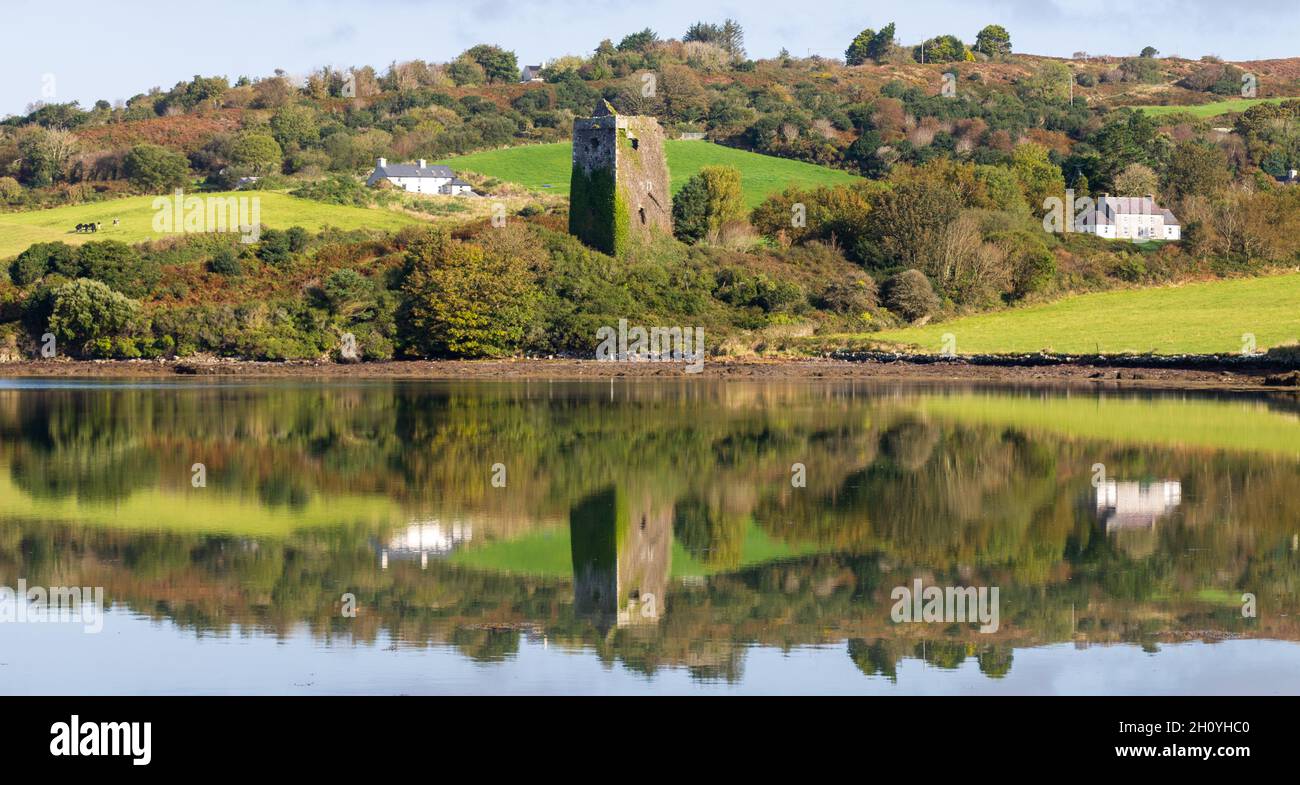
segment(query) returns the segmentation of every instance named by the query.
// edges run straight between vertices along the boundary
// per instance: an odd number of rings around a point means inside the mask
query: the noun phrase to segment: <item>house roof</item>
[[[1160,215],[1166,224],[1178,225],[1178,221],[1172,212],[1166,208],[1162,208],[1150,197],[1120,197],[1106,196],[1097,200],[1095,215],[1095,222],[1098,226],[1112,223],[1114,217],[1124,215]]]
[[[430,178],[448,179],[456,177],[450,167],[443,165],[435,165],[422,168],[417,165],[409,164],[386,164],[385,166],[376,168],[372,177],[377,178],[387,177]]]
[[[453,177],[449,185],[458,186],[464,186],[468,187],[472,185],[458,177]]]

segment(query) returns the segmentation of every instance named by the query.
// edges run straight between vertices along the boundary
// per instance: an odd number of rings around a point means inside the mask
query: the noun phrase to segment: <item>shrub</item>
[[[208,264],[209,272],[229,277],[236,277],[242,274],[242,267],[237,255],[230,248],[221,248],[214,253]]]
[[[343,268],[335,271],[323,282],[322,291],[325,303],[330,312],[345,319],[364,319],[372,316],[375,306],[375,292],[373,283],[353,269]]]
[[[402,323],[407,353],[426,356],[480,357],[507,356],[519,348],[534,317],[538,293],[530,272],[520,257],[510,253],[485,253],[484,247],[451,239],[445,230],[436,229],[412,244],[407,253],[407,272],[402,287],[403,296]]]
[[[112,337],[122,337],[135,328],[140,304],[96,280],[78,279],[61,286],[53,292],[53,300],[48,329],[60,340],[79,348],[80,353],[85,353],[87,344],[98,341],[95,351],[103,348],[102,339],[109,339],[107,354],[98,356],[112,356]]]
[[[3,175],[0,179],[0,202],[15,203],[21,199],[23,191],[21,186],[15,178]]]
[[[150,293],[161,276],[161,268],[155,260],[142,258],[132,247],[118,241],[108,240],[87,242],[77,249],[76,254],[80,275],[105,283],[110,287],[129,296],[138,297]]]
[[[713,294],[717,299],[737,307],[756,307],[768,314],[793,310],[806,301],[803,289],[794,282],[772,279],[761,273],[752,276],[739,268],[725,268],[717,273]]]
[[[685,242],[696,242],[717,237],[727,225],[745,222],[746,214],[740,172],[732,166],[706,166],[690,178],[673,200],[674,235]]]
[[[818,307],[838,314],[859,318],[879,306],[876,283],[869,277],[864,276],[848,282],[831,282],[818,297],[816,303]]]
[[[158,145],[146,144],[138,144],[124,157],[123,166],[127,178],[134,187],[146,193],[162,193],[184,186],[189,179],[188,161],[185,156]]]
[[[15,285],[25,286],[38,280],[48,274],[55,274],[73,277],[79,272],[75,249],[61,242],[35,243],[20,254],[10,266],[10,277]]]
[[[909,269],[896,274],[887,281],[885,295],[886,306],[895,313],[910,321],[914,321],[933,314],[939,306],[939,300],[932,287],[929,280],[920,270]]]
[[[259,259],[266,263],[276,267],[281,267],[287,264],[292,258],[292,239],[288,233],[280,230],[267,228],[262,231],[256,254]]]

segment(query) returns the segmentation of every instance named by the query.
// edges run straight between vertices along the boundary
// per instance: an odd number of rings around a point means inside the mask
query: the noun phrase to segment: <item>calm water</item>
[[[0,586],[103,587],[106,610],[100,633],[79,624],[0,621],[0,693],[1300,693],[1300,404],[1295,397],[1071,392],[982,387],[818,382],[729,383],[663,382],[137,384],[0,381]],[[896,588],[996,590],[996,631],[950,615],[899,622]]]

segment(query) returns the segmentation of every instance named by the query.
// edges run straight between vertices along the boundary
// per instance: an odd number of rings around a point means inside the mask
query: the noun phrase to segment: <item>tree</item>
[[[1009,54],[1011,50],[1011,42],[1009,33],[1002,25],[990,24],[983,28],[977,35],[974,49],[990,57]]]
[[[939,301],[928,278],[919,269],[907,269],[890,278],[886,283],[885,299],[886,307],[909,321],[913,321],[932,314],[938,309]]]
[[[1139,163],[1133,163],[1126,167],[1114,180],[1114,189],[1117,195],[1126,196],[1143,196],[1156,193],[1158,185],[1158,178],[1156,174],[1151,168]]]
[[[872,128],[864,131],[845,152],[844,156],[846,161],[856,164],[863,176],[874,179],[882,178],[888,172],[889,164],[879,153],[884,144],[880,134]]]
[[[730,166],[706,166],[690,178],[673,201],[674,234],[682,241],[692,243],[718,237],[725,227],[745,222],[746,213],[740,171]]]
[[[186,109],[190,109],[205,103],[215,106],[219,104],[223,96],[229,88],[229,83],[225,77],[215,77],[205,78],[196,74],[191,82],[179,85],[173,91],[174,100]]]
[[[128,181],[137,189],[146,193],[164,193],[183,186],[189,181],[188,159],[184,156],[158,145],[145,143],[134,146],[123,161],[123,168]]]
[[[327,306],[332,313],[348,321],[358,321],[367,319],[373,315],[376,306],[375,297],[375,288],[371,281],[352,268],[342,268],[333,272],[323,283],[322,291]]]
[[[445,229],[437,228],[411,243],[406,256],[401,323],[407,353],[417,356],[454,357],[501,357],[517,351],[535,315],[538,291],[525,259],[517,253],[486,252],[482,246],[452,239]]]
[[[234,165],[255,175],[265,175],[279,172],[283,153],[280,146],[273,137],[267,134],[254,132],[243,132],[236,137],[231,148],[231,161]]]
[[[12,177],[6,176],[0,176],[0,202],[14,203],[18,201],[22,194],[22,188],[18,181]]]
[[[932,178],[910,177],[894,184],[892,188],[879,194],[874,201],[863,248],[855,251],[856,255],[873,267],[884,269],[895,267],[922,267],[928,259],[938,256],[947,224],[957,219],[961,206],[960,198],[949,185]]]
[[[734,58],[741,59],[745,56],[743,27],[733,19],[726,19],[722,25],[700,22],[691,25],[683,36],[682,42],[698,42],[714,44],[722,48]]]
[[[15,285],[24,286],[34,282],[51,273],[74,277],[79,271],[75,249],[61,242],[34,243],[20,254],[10,266],[10,278]]]
[[[1073,189],[1075,197],[1091,197],[1090,183],[1086,175],[1080,172],[1076,178],[1073,185]]]
[[[1157,49],[1151,46],[1146,46],[1141,51],[1139,56],[1143,58],[1154,58],[1160,53]]]
[[[648,27],[641,31],[625,36],[616,47],[619,52],[646,52],[659,41],[659,35]]]
[[[1190,196],[1213,196],[1226,187],[1230,181],[1231,175],[1226,157],[1221,149],[1210,143],[1197,140],[1186,140],[1178,144],[1174,150],[1164,176],[1165,194],[1178,202]]]
[[[142,259],[135,249],[125,243],[114,240],[86,242],[76,250],[76,261],[79,268],[78,274],[103,283],[118,291],[130,296],[142,296],[150,292],[161,276],[160,264],[154,259]]]
[[[43,187],[64,179],[72,156],[77,152],[79,145],[76,137],[72,132],[64,130],[49,130],[34,126],[19,137],[17,147],[20,159],[19,176],[28,186]]]
[[[1073,71],[1064,63],[1050,60],[1043,62],[1035,69],[1035,73],[1023,82],[1022,89],[1025,94],[1046,101],[1063,101],[1067,99],[1070,93],[1072,81],[1074,77]]]
[[[465,51],[461,57],[467,57],[482,68],[488,81],[494,83],[505,83],[518,81],[519,69],[515,53],[490,44],[479,44]]]
[[[724,21],[720,44],[733,58],[742,59],[747,55],[744,46],[744,34],[743,29],[739,23],[733,19],[729,18]]]
[[[678,239],[687,243],[695,243],[704,239],[708,232],[708,198],[707,187],[703,179],[698,174],[691,177],[673,197],[672,202],[673,232]]]
[[[966,48],[961,39],[953,35],[942,35],[925,41],[914,49],[914,59],[919,62],[932,63],[958,62],[966,59]]]
[[[845,59],[846,65],[853,66],[861,65],[867,62],[869,58],[868,53],[869,46],[876,33],[872,28],[866,28],[855,37],[845,52]]]
[[[1043,208],[1045,200],[1049,197],[1063,198],[1065,189],[1064,178],[1059,167],[1049,159],[1047,148],[1035,143],[1027,143],[1017,146],[1012,155],[1012,169],[1031,209],[1036,213]]]
[[[53,305],[49,322],[49,331],[59,339],[77,347],[78,351],[84,353],[86,344],[98,338],[124,335],[134,328],[139,314],[139,303],[97,281],[85,279],[79,279],[60,286],[53,294]]]
[[[487,80],[486,70],[480,65],[463,54],[447,66],[447,74],[457,86],[476,85],[484,84]]]
[[[870,61],[879,63],[885,59],[895,44],[895,24],[891,22],[878,32],[869,28],[862,31],[854,40],[846,51],[845,56],[847,65],[860,65]]]
[[[660,73],[657,88],[658,97],[662,104],[662,115],[668,119],[690,122],[698,120],[707,113],[709,96],[693,69],[682,65],[670,65],[664,67]]]
[[[319,140],[319,126],[314,111],[309,107],[297,105],[288,105],[277,110],[270,120],[271,133],[281,148],[304,147]]]

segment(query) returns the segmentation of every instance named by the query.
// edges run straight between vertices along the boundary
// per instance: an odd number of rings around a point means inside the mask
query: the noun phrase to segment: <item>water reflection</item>
[[[950,671],[972,665],[989,679],[1010,674],[1020,650],[1054,644],[1137,643],[1154,652],[1164,644],[1241,637],[1299,641],[1300,410],[1294,398],[1092,394],[827,383],[713,384],[698,382],[588,385],[552,383],[40,387],[0,388],[0,582],[95,584],[131,612],[202,633],[255,629],[286,638],[305,626],[321,645],[389,640],[401,647],[447,646],[474,663],[514,663],[526,641],[652,676],[683,669],[697,680],[742,683],[753,648],[837,647],[860,677],[896,681],[907,659]],[[929,585],[1001,587],[1002,619],[996,633],[980,634],[977,624],[893,624],[890,590],[918,579]],[[763,673],[772,691],[801,677],[792,670]],[[342,594],[355,594],[360,614],[348,619],[338,612]],[[1260,615],[1243,618],[1240,597],[1256,595]],[[206,487],[190,482],[195,462],[206,467]],[[1111,478],[1094,486],[1092,467],[1100,462]],[[73,643],[93,654],[97,641],[88,636]]]
[[[1156,521],[1168,514],[1181,503],[1181,483],[1175,479],[1156,482],[1122,481],[1109,480],[1098,485],[1096,497],[1097,515],[1107,532],[1131,528],[1150,529],[1154,528]]]

